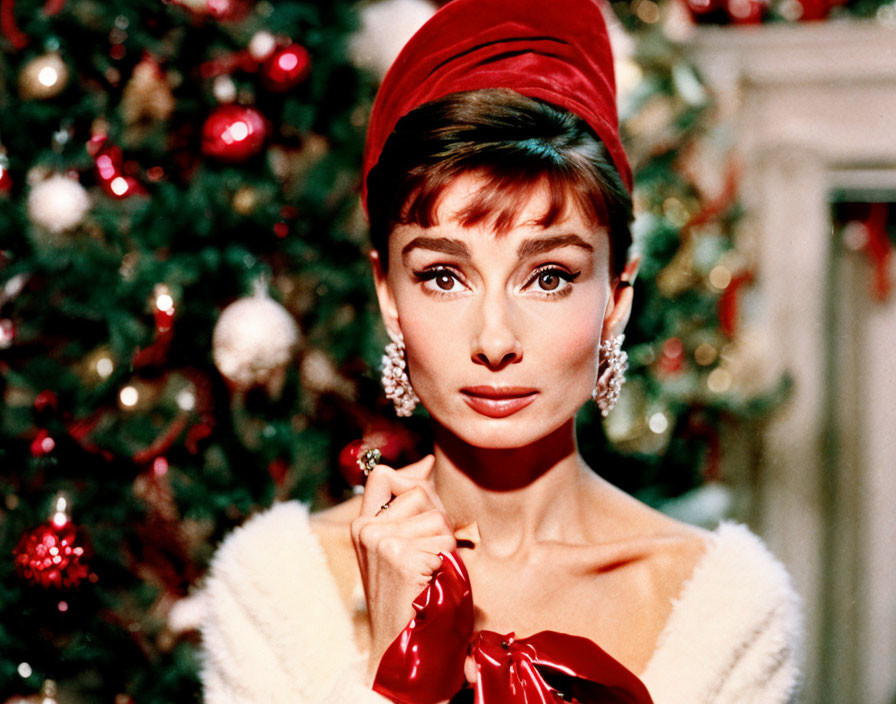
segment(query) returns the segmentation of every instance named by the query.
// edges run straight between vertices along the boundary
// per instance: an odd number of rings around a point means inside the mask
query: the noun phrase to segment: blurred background
[[[439,5],[423,0],[269,2],[265,0],[0,0],[0,702],[127,703],[199,702],[197,625],[202,613],[201,579],[217,544],[228,531],[276,500],[299,499],[321,508],[350,496],[358,478],[351,455],[361,445],[379,447],[393,465],[413,460],[428,450],[425,411],[399,422],[379,389],[377,370],[385,339],[374,307],[358,193],[363,132],[378,82],[403,43]],[[806,605],[806,677],[802,702],[890,704],[896,700],[896,616],[893,507],[896,503],[896,311],[893,254],[896,224],[896,4],[879,0],[621,0],[605,7],[616,52],[620,114],[636,178],[636,249],[643,260],[626,344],[632,363],[620,403],[606,421],[588,407],[578,420],[582,452],[600,474],[652,505],[685,520],[710,527],[727,518],[748,523],[786,564]]]

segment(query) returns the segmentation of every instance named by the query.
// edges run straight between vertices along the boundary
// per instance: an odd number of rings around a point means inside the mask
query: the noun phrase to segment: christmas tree
[[[365,117],[376,83],[348,61],[347,42],[357,27],[357,14],[347,2],[72,2],[4,4],[0,138],[3,150],[0,231],[3,294],[2,543],[0,606],[0,701],[14,693],[37,693],[47,678],[56,681],[60,700],[176,702],[198,698],[197,663],[192,639],[179,637],[172,607],[197,580],[220,537],[254,509],[286,495],[312,500],[319,490],[339,494],[345,483],[330,475],[340,448],[361,433],[377,410],[361,380],[378,332],[372,312],[357,189]]]
[[[381,449],[387,461],[398,466],[428,451],[425,410],[399,422],[378,387],[376,368],[384,345],[365,257],[366,231],[358,197],[363,130],[384,60],[377,25],[394,29],[394,16],[410,25],[434,9],[422,0],[387,0],[366,5],[360,18],[354,3],[232,0],[48,0],[5,0],[0,7],[0,386],[3,402],[0,424],[0,702],[16,696],[113,703],[199,700],[195,590],[218,542],[230,529],[276,500],[293,498],[322,506],[350,496],[357,442]],[[780,379],[757,384],[753,368],[762,360],[739,328],[738,305],[750,278],[750,264],[733,246],[737,221],[736,174],[712,125],[712,101],[682,54],[661,35],[657,4],[643,0],[615,8],[634,38],[620,54],[623,118],[638,182],[636,236],[642,263],[627,344],[631,366],[620,404],[603,424],[596,409],[584,408],[579,422],[582,450],[594,467],[626,489],[657,505],[720,477],[722,428],[760,422],[781,392]]]

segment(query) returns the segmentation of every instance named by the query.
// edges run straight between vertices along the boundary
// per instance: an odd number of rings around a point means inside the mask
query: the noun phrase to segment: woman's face
[[[387,328],[404,335],[410,380],[423,405],[437,421],[470,445],[492,449],[521,447],[542,438],[572,418],[591,393],[596,375],[598,349],[605,317],[612,306],[607,233],[599,226],[583,219],[570,198],[568,212],[547,229],[535,224],[550,206],[547,187],[536,189],[511,230],[497,235],[487,224],[463,227],[455,217],[482,184],[476,175],[459,176],[442,194],[433,227],[400,226],[389,236],[389,270],[384,277],[374,261],[378,295]]]

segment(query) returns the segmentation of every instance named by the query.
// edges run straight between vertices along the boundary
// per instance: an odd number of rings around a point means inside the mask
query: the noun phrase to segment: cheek
[[[457,325],[452,325],[442,316],[428,315],[423,311],[417,310],[401,320],[410,361],[418,363],[414,365],[415,371],[434,369],[445,369],[452,363],[457,364],[458,360],[459,344],[462,337],[462,331],[457,329]]]
[[[553,319],[548,333],[541,336],[541,341],[538,346],[540,359],[547,366],[557,370],[572,381],[581,377],[592,383],[596,368],[600,341],[602,317],[598,306],[588,306],[586,310],[569,311],[569,315],[559,315]]]
[[[429,385],[433,377],[450,375],[466,359],[463,354],[464,331],[451,313],[450,307],[433,305],[421,296],[411,296],[404,299],[397,297],[397,304],[400,324],[405,341],[410,374],[415,387]]]

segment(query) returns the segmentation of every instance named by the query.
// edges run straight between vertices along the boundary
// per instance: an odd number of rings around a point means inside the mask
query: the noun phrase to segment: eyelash
[[[528,286],[537,281],[539,277],[545,274],[551,274],[557,276],[568,284],[556,291],[541,291],[542,295],[552,298],[564,296],[572,292],[572,284],[580,275],[582,271],[573,272],[560,268],[555,265],[544,265],[534,271],[532,275],[525,285]]]
[[[453,277],[456,281],[460,281],[460,277],[453,269],[443,266],[435,266],[426,269],[413,272],[418,282],[425,283],[434,280],[440,276],[447,275]],[[453,292],[428,288],[424,286],[428,293],[438,296],[450,296]]]
[[[537,281],[539,277],[545,274],[553,274],[569,284],[579,277],[582,271],[572,272],[554,265],[544,265],[534,271],[524,286],[524,289]],[[450,267],[442,266],[435,266],[426,269],[413,272],[418,282],[423,283],[432,281],[441,276],[447,275],[452,277],[459,282],[460,278],[457,272]],[[541,295],[546,298],[553,298],[568,295],[573,287],[568,285],[556,291],[542,291]],[[431,289],[427,289],[429,293],[440,296],[450,296],[454,292]]]

